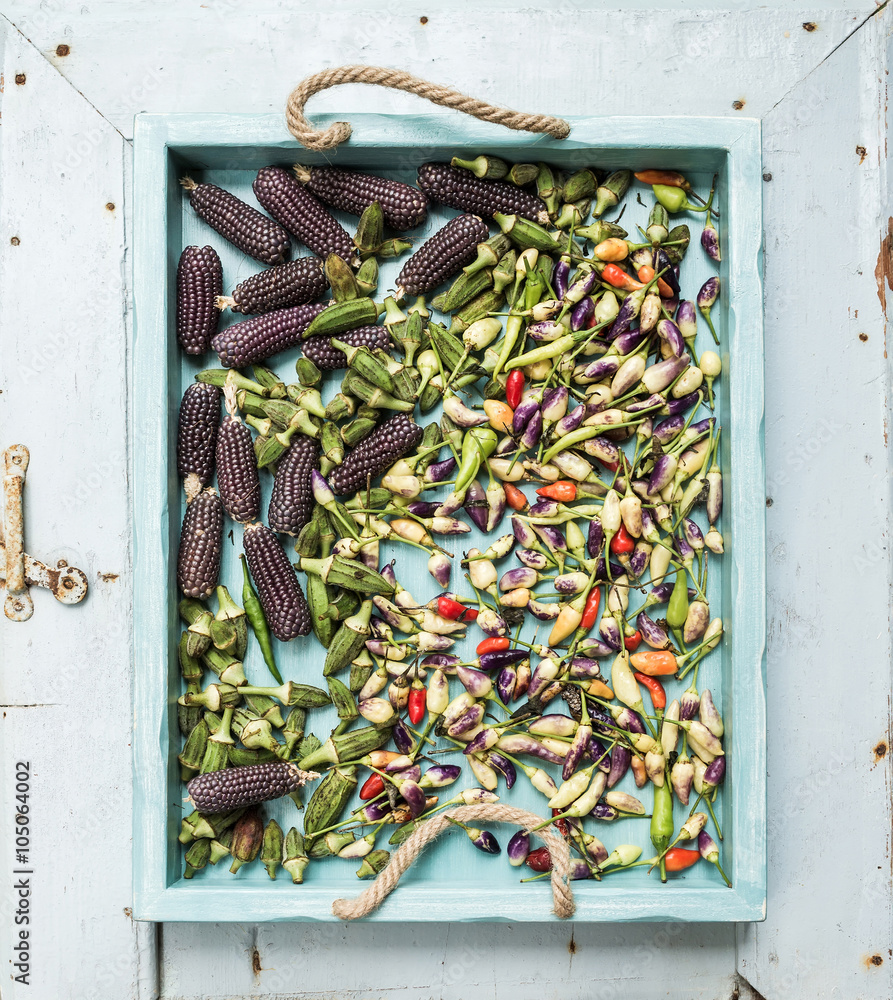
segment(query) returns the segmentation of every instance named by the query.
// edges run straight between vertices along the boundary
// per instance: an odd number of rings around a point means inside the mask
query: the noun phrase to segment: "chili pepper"
[[[579,628],[587,631],[592,628],[595,623],[599,611],[601,596],[600,588],[594,586],[588,595]]]
[[[426,709],[427,693],[423,683],[419,678],[414,678],[409,695],[407,707],[408,716],[413,725],[418,725],[424,717]]]
[[[476,648],[476,652],[479,656],[484,654],[508,649],[511,645],[510,640],[506,637],[494,636],[496,637],[489,637],[480,642]]]
[[[666,620],[670,627],[675,631],[684,626],[688,613],[689,602],[686,575],[683,571],[677,571],[673,590],[669,598]]]
[[[374,773],[366,780],[359,793],[359,798],[364,801],[374,798],[382,793],[385,787],[383,778],[378,773]]]
[[[469,618],[470,609],[458,602],[442,594],[437,600],[437,611],[440,616],[446,619],[453,621],[465,620]],[[473,616],[477,617],[477,612],[475,611]]]
[[[630,652],[635,652],[638,648],[642,640],[642,635],[639,630],[635,630],[633,633],[624,637],[624,644],[626,649]]]
[[[644,265],[637,270],[637,275],[640,281],[644,283],[650,282],[655,276],[655,271],[653,267],[649,265]],[[660,298],[672,298],[674,293],[669,284],[661,277],[657,279]]]
[[[604,281],[615,287],[628,291],[634,291],[644,288],[644,283],[637,281],[615,264],[609,262],[604,269],[601,276]]]
[[[550,853],[548,847],[540,847],[528,853],[525,864],[536,872],[549,872],[552,868],[552,862]]]
[[[681,848],[674,848],[666,852],[662,865],[666,871],[675,872],[684,870],[694,865],[701,857],[700,851],[691,849]]]
[[[634,674],[636,680],[643,684],[649,691],[653,706],[657,710],[663,710],[666,706],[666,694],[663,687],[659,681],[654,678],[637,671]]]
[[[618,555],[631,553],[635,547],[635,540],[629,533],[622,522],[610,542],[610,549],[614,554]]]
[[[655,785],[650,834],[652,843],[659,855],[663,855],[669,846],[674,831],[672,791],[668,781],[659,786]],[[661,881],[666,882],[666,874],[667,866],[665,857],[661,857],[660,864]]]
[[[653,184],[652,189],[655,197],[671,214],[686,210],[700,212],[707,211],[707,206],[698,206],[689,201],[683,188],[676,186],[661,184]]]
[[[636,179],[645,184],[651,185],[658,184],[666,186],[677,187],[689,193],[691,192],[691,185],[682,174],[674,171],[661,170],[657,169],[648,169],[634,173]]]
[[[566,480],[560,480],[536,490],[537,495],[563,502],[569,502],[575,500],[577,493],[577,488],[574,483]]]
[[[569,831],[566,819],[560,818],[555,821],[553,825],[557,828],[562,837],[565,839],[569,839]],[[561,816],[562,814],[562,810],[554,807],[551,811],[552,817]]]
[[[667,650],[662,651],[650,651],[633,654],[630,659],[633,667],[638,671],[650,677],[665,675],[670,675],[676,672],[678,665],[675,655]]]
[[[253,630],[265,661],[271,673],[279,684],[283,683],[282,677],[276,665],[273,651],[272,636],[257,594],[253,587],[244,554],[240,556],[243,572],[242,604],[247,618]]]
[[[514,510],[519,512],[523,512],[528,509],[529,505],[527,500],[522,491],[512,484],[508,482],[503,482],[503,488],[508,506]]]
[[[506,383],[506,401],[513,410],[516,409],[521,400],[522,393],[524,388],[525,380],[524,374],[521,370],[516,368],[509,373]]]

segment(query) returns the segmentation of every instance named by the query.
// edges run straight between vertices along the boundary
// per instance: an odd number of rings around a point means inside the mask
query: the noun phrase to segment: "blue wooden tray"
[[[578,921],[682,920],[749,921],[764,919],[766,891],[765,601],[760,132],[757,120],[717,118],[584,118],[573,120],[572,138],[562,141],[523,135],[455,115],[405,117],[352,115],[353,139],[325,158],[297,146],[278,115],[141,115],[136,118],[134,189],[134,278],[135,316],[132,367],[132,468],[134,544],[134,915],[140,919],[174,921],[333,920],[331,902],[366,888],[354,875],[358,863],[332,859],[310,865],[304,885],[294,886],[284,871],[272,883],[258,863],[230,876],[225,863],[183,880],[182,850],[177,838],[180,818],[189,808],[178,772],[175,700],[182,691],[175,648],[181,629],[176,610],[175,561],[183,501],[175,463],[176,414],[182,391],[200,368],[217,364],[212,353],[196,362],[183,356],[174,337],[174,285],[177,260],[184,245],[211,243],[222,256],[225,290],[258,269],[194,215],[177,181],[186,172],[219,184],[254,204],[250,184],[257,169],[270,163],[325,162],[366,168],[412,182],[419,163],[491,151],[514,161],[546,160],[572,170],[582,166],[681,169],[704,191],[713,173],[720,175],[723,251],[721,304],[713,311],[723,338],[724,373],[717,383],[725,477],[724,556],[711,562],[710,609],[724,619],[725,639],[703,666],[699,686],[710,687],[725,719],[729,772],[720,798],[725,840],[723,859],[735,888],[727,889],[712,866],[702,863],[665,886],[639,869],[598,882],[575,882]],[[428,851],[371,919],[389,921],[505,921],[553,919],[548,881],[521,886],[518,872],[501,859],[482,855],[457,830]],[[312,636],[277,649],[284,677],[314,682],[320,677],[321,647]],[[425,571],[424,555],[404,546],[392,554],[401,580],[423,602],[438,592]],[[648,821],[627,819],[593,829],[610,849],[620,843],[648,844]],[[691,298],[714,268],[694,245],[683,269],[684,293]],[[226,539],[221,579],[239,599],[238,527],[233,545]],[[542,814],[544,800],[520,779],[505,801]],[[284,828],[301,823],[293,804],[287,798],[268,809]],[[251,683],[272,683],[255,648],[245,662]],[[298,352],[293,350],[269,361],[287,382]],[[648,214],[629,197],[624,223],[631,232]],[[486,543],[474,533],[444,544],[455,552]],[[314,712],[308,722],[323,737],[331,727],[328,714]],[[399,263],[382,268],[381,290],[393,286]],[[427,225],[432,231],[454,212],[434,210]],[[698,351],[710,344],[706,329],[699,332]],[[696,242],[701,220],[688,216]],[[504,844],[511,832],[495,828]],[[677,827],[685,816],[677,804]],[[323,127],[336,118],[320,116]]]

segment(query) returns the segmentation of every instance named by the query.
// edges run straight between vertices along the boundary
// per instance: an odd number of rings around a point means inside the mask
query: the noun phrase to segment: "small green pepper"
[[[242,599],[244,611],[253,630],[265,661],[271,673],[278,683],[283,683],[283,679],[276,665],[273,651],[272,636],[257,594],[252,585],[245,556],[241,555],[243,574],[243,584]]]
[[[659,855],[663,855],[668,848],[674,832],[673,807],[673,801],[670,783],[666,778],[661,786],[655,785],[653,807],[650,829],[651,841]],[[665,859],[661,857],[660,866],[661,880],[666,883],[666,868]]]

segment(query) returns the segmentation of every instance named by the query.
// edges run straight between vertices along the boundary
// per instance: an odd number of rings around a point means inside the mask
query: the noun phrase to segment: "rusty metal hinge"
[[[51,568],[24,552],[24,517],[22,500],[26,473],[30,458],[28,450],[24,445],[14,445],[3,453],[4,468],[3,485],[3,510],[0,522],[0,582],[5,581],[7,593],[4,605],[4,613],[9,620],[20,622],[28,620],[33,615],[33,602],[28,588],[32,586],[44,587],[50,590],[58,601],[65,604],[77,604],[86,596],[88,585],[86,576],[80,569],[69,567],[64,560],[59,560],[55,568]]]

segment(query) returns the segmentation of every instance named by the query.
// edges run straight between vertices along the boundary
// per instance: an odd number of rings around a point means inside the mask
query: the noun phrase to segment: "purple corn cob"
[[[281,797],[300,788],[311,775],[307,772],[303,772],[294,763],[266,763],[250,766],[229,768],[200,775],[190,781],[186,787],[197,810],[204,814],[227,812],[246,806]]]
[[[344,495],[365,486],[369,475],[374,479],[399,459],[410,453],[421,441],[423,430],[406,414],[398,413],[378,426],[351,451],[345,457],[342,463],[333,470],[329,478],[330,486],[337,495]]]
[[[310,612],[296,574],[275,534],[265,525],[256,522],[244,526],[243,545],[251,575],[256,584],[261,604],[273,635],[282,642],[308,634],[311,629]]]
[[[290,248],[288,233],[278,224],[230,193],[212,184],[198,183],[186,176],[180,183],[189,193],[191,205],[198,215],[221,235],[240,250],[264,264],[273,265],[283,263],[287,258]]]
[[[277,466],[268,512],[268,523],[271,530],[296,536],[312,517],[315,502],[311,486],[311,472],[318,464],[318,448],[314,439],[298,434]]]
[[[301,305],[268,313],[235,323],[221,330],[212,340],[212,347],[218,353],[221,366],[239,368],[259,362],[300,343],[304,332],[312,320],[330,304],[326,302]]]
[[[548,224],[548,212],[543,202],[532,194],[512,184],[501,181],[478,178],[471,171],[444,163],[427,163],[420,167],[418,173],[418,185],[430,199],[457,209],[492,218],[494,213],[515,214],[542,224]]]
[[[349,263],[355,258],[355,249],[350,237],[337,221],[320,203],[291,173],[280,167],[270,166],[259,170],[253,185],[254,193],[261,205],[280,223],[315,254],[324,259],[333,252]]]
[[[417,295],[429,292],[458,271],[475,257],[478,244],[486,241],[489,235],[488,228],[477,215],[465,214],[454,218],[424,243],[406,262],[396,281],[399,294]]]
[[[178,341],[187,354],[198,355],[210,350],[212,338],[216,332],[219,314],[215,303],[222,290],[222,267],[219,256],[211,246],[200,247],[190,246],[185,248],[180,257],[177,272],[176,328]]]
[[[215,449],[220,419],[220,408],[221,390],[217,386],[195,382],[186,389],[179,408],[177,445],[177,466],[179,475],[184,478],[187,498],[191,499],[199,493],[200,489],[209,485],[213,477]]]
[[[405,231],[423,223],[427,216],[427,197],[415,187],[390,179],[334,167],[311,167],[295,166],[295,174],[299,182],[305,185],[318,199],[331,207],[355,215],[361,215],[373,202],[378,201],[381,206],[385,224],[398,231]]]
[[[218,582],[221,554],[223,523],[223,508],[220,498],[213,489],[206,489],[189,503],[182,523],[177,564],[178,585],[187,597],[204,598],[210,596]]]
[[[317,257],[303,257],[254,274],[238,284],[230,296],[220,296],[217,300],[217,309],[227,308],[243,314],[260,314],[309,302],[321,296],[328,286],[321,262]]]
[[[216,441],[216,460],[218,484],[223,505],[227,513],[233,520],[244,523],[257,518],[260,508],[260,483],[251,433],[235,412],[234,405],[221,425]]]
[[[330,371],[347,368],[346,352],[332,346],[330,336],[319,334],[308,338],[302,344],[303,355],[313,361],[321,371]],[[338,335],[337,339],[354,347],[365,346],[371,349],[379,348],[383,350],[390,350],[391,344],[387,330],[383,326],[367,325]]]

